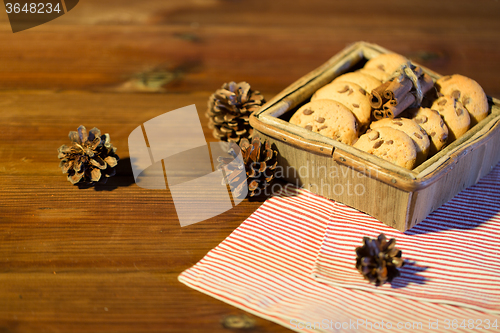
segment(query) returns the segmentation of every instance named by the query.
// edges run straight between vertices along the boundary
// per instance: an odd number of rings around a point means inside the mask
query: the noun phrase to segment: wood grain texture
[[[214,331],[223,330],[220,321],[224,315],[242,312],[182,286],[177,280],[177,274],[193,265],[222,240],[262,203],[246,201],[228,212],[199,224],[180,228],[169,191],[144,190],[134,184],[127,148],[127,135],[142,122],[189,102],[197,104],[199,111],[204,110],[205,94],[169,95],[67,93],[23,93],[1,93],[3,103],[0,121],[3,125],[0,135],[0,186],[1,192],[0,273],[0,328],[6,332],[42,331],[87,332],[204,331],[207,326]],[[67,133],[81,123],[109,132],[122,160],[118,166],[118,174],[105,185],[95,188],[81,189],[68,183],[58,167],[56,148],[68,142]],[[266,327],[275,325],[259,320],[257,324]]]
[[[500,23],[497,19],[500,3],[490,0],[480,6],[464,1],[423,1],[416,4],[393,0],[385,2],[360,0],[345,2],[320,0],[285,2],[260,0],[248,1],[214,0],[206,1],[184,0],[114,1],[87,0],[59,19],[21,34],[12,34],[7,25],[7,16],[2,12],[4,24],[0,24],[0,41],[4,52],[0,52],[1,74],[0,89],[36,88],[41,89],[141,89],[141,83],[137,84],[137,78],[148,78],[156,82],[164,80],[164,90],[188,92],[194,90],[212,91],[228,80],[248,80],[261,90],[276,92],[323,63],[349,43],[360,40],[373,42],[405,55],[442,74],[462,73],[475,79],[482,84],[489,95],[500,96],[500,88],[496,83],[500,54],[496,45]]]
[[[197,262],[260,206],[261,202],[247,200],[230,211],[204,222],[183,228],[179,227],[169,191],[143,190],[134,184],[128,158],[127,139],[131,131],[145,121],[165,112],[194,103],[198,107],[206,139],[213,140],[203,114],[208,95],[229,80],[246,80],[269,99],[299,78],[319,66],[350,43],[361,40],[373,42],[405,55],[441,74],[461,73],[476,79],[490,96],[500,97],[499,1],[439,1],[423,0],[418,2],[357,0],[348,2],[321,0],[296,1],[198,0],[82,0],[71,12],[54,21],[20,33],[12,34],[5,11],[0,13],[0,332],[227,332],[220,322],[225,316],[244,312],[184,286],[177,281],[178,274]],[[94,189],[78,189],[66,181],[59,168],[56,149],[68,141],[67,133],[82,124],[108,132],[122,159],[116,176],[105,186]],[[256,324],[249,332],[288,332],[286,328],[247,314]]]

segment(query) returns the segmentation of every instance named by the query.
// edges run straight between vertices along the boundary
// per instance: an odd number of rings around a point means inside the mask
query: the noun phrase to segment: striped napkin
[[[179,280],[190,287],[244,310],[299,332],[379,332],[393,329],[402,332],[438,332],[449,329],[455,332],[465,332],[474,329],[493,330],[498,320],[493,314],[447,304],[423,302],[412,299],[336,286],[316,281],[312,274],[330,217],[335,208],[335,203],[304,190],[288,187],[267,201],[220,244],[195,265],[181,274]]]
[[[498,167],[476,185],[461,192],[422,222],[403,233],[384,224],[370,216],[340,203],[336,203],[325,234],[312,275],[319,281],[338,286],[353,288],[400,297],[411,298],[423,301],[452,304],[493,313],[500,314],[500,168]],[[354,268],[356,259],[355,248],[362,245],[360,234],[376,238],[382,232],[389,238],[395,238],[397,247],[402,250],[406,263],[399,271],[403,274],[391,283],[379,287],[369,284]]]

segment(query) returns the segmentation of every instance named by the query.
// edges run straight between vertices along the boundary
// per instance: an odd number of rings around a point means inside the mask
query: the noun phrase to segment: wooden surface
[[[184,228],[179,227],[169,191],[143,190],[134,184],[128,157],[127,138],[131,131],[146,120],[171,110],[194,103],[202,116],[209,95],[225,81],[245,79],[269,99],[297,79],[320,65],[348,44],[360,40],[373,42],[405,55],[442,74],[460,73],[476,79],[490,96],[500,97],[500,51],[500,2],[496,0],[472,1],[340,1],[157,0],[143,1],[121,0],[82,0],[71,12],[52,22],[23,32],[12,34],[5,11],[0,14],[0,218],[0,332],[228,332],[220,322],[228,315],[246,315],[254,322],[250,332],[287,332],[285,328],[251,315],[184,286],[177,281],[178,274],[194,264],[219,243],[262,203],[246,201],[218,217]],[[121,158],[117,175],[105,186],[94,189],[80,189],[68,183],[58,167],[57,148],[68,141],[67,134],[82,124],[109,132]],[[207,139],[213,141],[205,119],[201,117]]]

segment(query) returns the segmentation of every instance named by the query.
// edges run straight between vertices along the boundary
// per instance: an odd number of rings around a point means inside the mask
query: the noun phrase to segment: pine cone
[[[268,186],[274,177],[277,164],[277,151],[271,149],[270,145],[267,141],[261,142],[259,137],[253,137],[251,145],[247,138],[241,139],[239,149],[234,142],[233,147],[229,152],[235,159],[238,155],[238,152],[241,148],[241,152],[245,169],[239,168],[241,164],[237,161],[229,158],[218,158],[219,163],[218,167],[223,169],[227,178],[236,189],[233,193],[234,197],[243,198],[245,186],[247,184],[250,197],[257,195]]]
[[[222,141],[227,141],[239,143],[241,138],[250,138],[253,132],[253,130],[249,123],[249,116],[261,107],[265,102],[264,97],[257,91],[251,90],[250,85],[246,82],[234,83],[236,82],[230,82],[225,84],[213,94],[209,98],[206,115],[209,119],[209,128],[213,130],[214,137]]]
[[[101,135],[100,129],[94,128],[88,133],[83,125],[78,128],[78,131],[71,131],[68,136],[73,144],[69,147],[63,144],[58,150],[58,157],[61,159],[60,166],[63,172],[68,174],[68,179],[73,185],[78,183],[91,185],[98,182],[105,183],[107,179],[115,174],[115,167],[119,159],[115,152],[117,148],[113,147],[111,143],[109,134]]]
[[[377,239],[372,239],[368,237],[364,237],[363,240],[364,245],[356,248],[356,252],[357,256],[356,261],[356,268],[364,277],[366,279],[378,286],[382,285],[386,282],[390,282],[401,274],[397,268],[402,267],[404,263],[402,257],[401,259],[402,252],[395,247],[396,241],[394,238],[387,241],[385,234],[380,234]]]

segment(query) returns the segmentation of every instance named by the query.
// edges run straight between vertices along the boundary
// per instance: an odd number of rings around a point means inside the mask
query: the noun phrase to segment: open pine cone
[[[238,198],[242,198],[246,195],[244,190],[246,185],[248,186],[248,192],[250,197],[260,194],[261,190],[265,189],[271,182],[274,178],[277,164],[277,151],[273,150],[267,141],[262,143],[259,137],[254,137],[251,143],[245,138],[241,139],[239,147],[240,147],[245,169],[240,168],[241,164],[229,158],[218,158],[219,166],[217,167],[224,170],[226,177],[235,189],[233,195]],[[234,147],[228,152],[236,159],[239,150],[238,147]]]
[[[387,241],[385,234],[380,234],[377,239],[372,239],[368,237],[364,237],[363,240],[364,245],[356,248],[356,252],[357,256],[356,261],[356,268],[364,277],[366,279],[378,286],[391,281],[400,275],[398,268],[402,267],[404,263],[401,257],[402,251],[395,248],[396,240],[393,238]]]
[[[80,126],[77,131],[71,131],[68,136],[73,144],[69,147],[63,144],[58,150],[58,157],[61,159],[60,166],[63,172],[68,174],[67,179],[73,184],[81,183],[86,184],[105,183],[107,179],[115,174],[115,167],[119,159],[115,152],[117,148],[113,147],[111,143],[109,134],[101,135],[100,129],[94,128],[88,133],[84,126]]]
[[[265,102],[264,97],[257,91],[253,91],[247,82],[242,82],[238,83],[230,82],[225,84],[213,94],[209,98],[206,115],[209,119],[209,128],[213,130],[214,137],[222,141],[226,141],[239,143],[241,138],[250,138],[253,131],[249,123],[249,116],[261,107]]]

